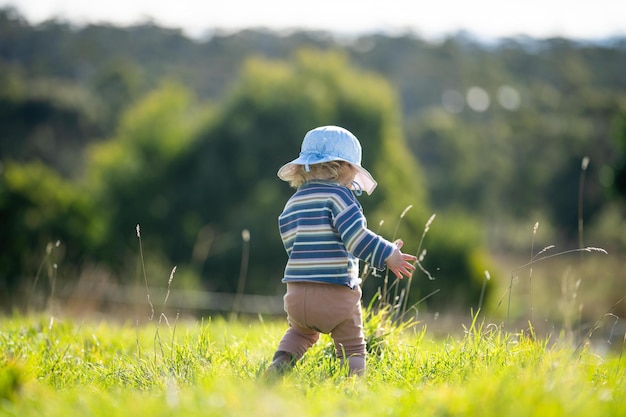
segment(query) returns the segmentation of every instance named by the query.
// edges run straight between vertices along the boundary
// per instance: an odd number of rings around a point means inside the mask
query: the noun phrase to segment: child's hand
[[[410,277],[415,269],[415,264],[414,264],[417,260],[416,256],[411,255],[400,252],[400,248],[404,245],[402,240],[398,240],[394,243],[396,243],[397,248],[392,253],[385,261],[388,268],[395,274],[398,279],[401,279],[405,276]]]

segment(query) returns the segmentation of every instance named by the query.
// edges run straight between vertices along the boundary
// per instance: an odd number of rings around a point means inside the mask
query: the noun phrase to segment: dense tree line
[[[626,243],[620,231],[626,185],[626,39],[589,44],[562,39],[507,39],[484,45],[461,33],[439,42],[428,42],[410,33],[396,36],[373,34],[346,40],[321,32],[276,33],[260,29],[214,34],[202,40],[186,38],[179,30],[163,28],[150,23],[125,28],[100,25],[79,27],[57,20],[31,26],[14,8],[0,11],[0,155],[3,163],[0,190],[2,233],[0,244],[0,285],[5,293],[30,284],[46,256],[64,258],[64,276],[77,279],[84,265],[101,265],[120,283],[134,280],[138,247],[135,225],[141,224],[146,252],[155,275],[166,276],[171,264],[179,264],[181,279],[220,291],[234,291],[241,258],[241,231],[252,233],[249,292],[277,293],[284,259],[274,221],[290,191],[274,177],[276,169],[296,153],[304,132],[315,125],[333,123],[348,126],[365,143],[364,163],[371,167],[381,186],[372,197],[362,199],[369,220],[390,238],[397,232],[416,251],[424,225],[433,212],[438,215],[426,239],[425,267],[438,275],[436,282],[423,281],[423,293],[442,288],[439,303],[456,301],[475,302],[484,270],[490,268],[489,249],[525,250],[529,242],[510,230],[542,219],[559,239],[577,243],[579,216],[603,234],[587,236],[623,250]],[[584,195],[579,199],[582,162],[586,157]],[[406,218],[397,218],[410,205]]]

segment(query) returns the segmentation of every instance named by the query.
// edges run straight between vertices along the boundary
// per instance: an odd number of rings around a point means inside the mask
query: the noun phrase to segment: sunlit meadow
[[[442,323],[425,322],[418,316],[409,318],[406,302],[384,298],[396,290],[382,286],[377,301],[365,306],[364,330],[368,346],[368,371],[363,377],[349,377],[336,358],[330,337],[324,335],[292,372],[280,377],[264,373],[286,326],[286,319],[269,316],[219,316],[201,319],[178,315],[168,317],[165,312],[169,287],[162,305],[152,303],[144,269],[143,282],[148,296],[141,309],[134,314],[80,319],[51,309],[38,313],[3,317],[0,327],[0,416],[183,416],[192,415],[215,416],[415,416],[547,417],[554,416],[626,416],[626,335],[617,316],[608,311],[595,313],[598,321],[591,328],[575,333],[565,320],[563,330],[537,331],[535,323],[544,328],[546,321],[533,308],[542,297],[530,287],[532,272],[524,271],[528,287],[521,298],[514,281],[519,279],[516,269],[509,280],[495,289],[503,293],[499,303],[500,321],[494,323],[478,309],[462,316],[442,333],[431,328]],[[546,248],[536,251],[525,268],[567,253]],[[606,253],[601,248],[580,248],[577,253]],[[434,215],[427,223],[422,240],[432,222]],[[529,320],[520,326],[520,316]],[[168,284],[172,281],[176,269],[172,270]]]
[[[220,416],[251,415],[260,416],[293,415],[321,416],[338,415],[410,415],[433,416],[469,415],[492,416],[626,416],[625,360],[618,350],[598,355],[586,344],[576,345],[566,340],[541,340],[530,331],[517,334],[507,333],[499,326],[487,324],[476,317],[462,335],[437,340],[430,336],[428,328],[417,322],[399,325],[391,323],[385,311],[367,312],[366,329],[370,350],[367,375],[360,378],[348,377],[335,358],[329,337],[322,338],[292,373],[280,378],[269,378],[263,373],[285,327],[284,321],[255,319],[220,319],[184,322],[180,320],[153,320],[142,325],[91,320],[83,322],[44,315],[4,319],[0,332],[0,414],[10,416],[60,416],[193,415]]]

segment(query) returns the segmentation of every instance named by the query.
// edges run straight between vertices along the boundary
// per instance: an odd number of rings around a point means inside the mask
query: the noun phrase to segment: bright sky
[[[57,16],[76,24],[105,22],[122,25],[144,22],[149,19],[162,26],[182,29],[191,36],[198,36],[215,29],[234,29],[266,27],[272,29],[320,29],[342,34],[356,34],[375,31],[401,31],[409,29],[426,38],[435,38],[464,29],[476,36],[489,39],[520,35],[542,38],[553,36],[560,36],[579,39],[596,39],[617,35],[626,36],[626,0],[431,0],[427,2],[423,0],[317,0],[302,2],[295,0],[106,0],[0,0],[0,7],[12,5],[33,24]]]

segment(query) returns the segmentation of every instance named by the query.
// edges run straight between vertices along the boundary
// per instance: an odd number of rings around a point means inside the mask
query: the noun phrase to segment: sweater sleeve
[[[366,220],[358,204],[354,203],[349,206],[335,216],[334,221],[334,226],[339,233],[344,244],[347,250],[353,255],[376,268],[382,270],[386,268],[385,260],[390,256],[395,248],[393,243],[376,234],[367,228]]]

